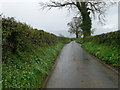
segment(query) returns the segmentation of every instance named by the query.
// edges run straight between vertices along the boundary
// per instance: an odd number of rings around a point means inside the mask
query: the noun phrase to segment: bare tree
[[[104,1],[106,0],[99,0],[99,2],[96,0],[97,1],[93,0],[89,1],[91,0],[81,0],[83,1],[79,0],[65,0],[57,1],[51,0],[50,2],[46,2],[46,3],[41,2],[40,4],[42,8],[43,9],[47,8],[50,9],[54,7],[57,8],[62,8],[64,7],[70,9],[68,10],[75,8],[77,9],[82,18],[82,22],[81,29],[82,27],[84,37],[89,36],[91,35],[91,31],[90,31],[92,26],[92,22],[91,19],[93,15],[94,19],[97,17],[102,24],[105,20],[105,12],[108,8],[110,6],[114,4],[113,2],[108,2],[108,0]]]
[[[73,17],[72,21],[67,24],[69,28],[69,31],[67,32],[69,32],[76,35],[76,38],[81,37],[83,35],[81,27],[80,27],[82,23],[81,17]]]

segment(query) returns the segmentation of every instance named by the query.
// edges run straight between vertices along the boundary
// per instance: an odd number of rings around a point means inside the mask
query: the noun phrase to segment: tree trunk
[[[79,38],[79,35],[76,31],[76,38]]]
[[[85,2],[81,2],[81,6],[79,3],[78,1],[77,6],[81,13],[82,19],[81,29],[83,30],[83,37],[91,36],[91,24],[92,26],[90,15],[89,17],[90,12],[88,12],[88,10],[85,4],[87,3]]]

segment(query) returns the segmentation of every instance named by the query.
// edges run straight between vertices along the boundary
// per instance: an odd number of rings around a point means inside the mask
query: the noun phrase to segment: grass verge
[[[82,47],[87,51],[100,59],[104,61],[108,64],[116,68],[116,69],[120,69],[120,49],[119,51],[120,47],[120,43],[119,45],[120,39],[120,30],[116,31],[107,33],[104,33],[99,35],[86,37],[87,38],[80,38],[76,39],[77,42],[82,44]]]
[[[120,57],[118,56],[119,52],[118,54],[119,51],[118,48],[113,46],[114,45],[109,46],[105,44],[99,44],[96,42],[90,41],[92,42],[86,42],[83,44],[83,48],[89,52],[90,53],[96,56],[104,61],[108,64],[112,64],[111,65],[118,68],[119,66],[120,68],[120,63],[118,61]]]
[[[106,62],[104,63],[106,63],[116,68],[116,69],[120,69],[120,60],[119,62],[120,58],[119,53],[120,53],[119,48],[112,44],[110,45],[105,44],[107,43],[103,43],[101,44],[93,40],[90,41],[82,43],[84,42],[81,43],[80,41],[77,42],[82,44],[82,46],[86,51],[95,56],[104,61]]]
[[[47,74],[48,76],[49,71],[51,68],[53,64],[56,57],[60,51],[64,44],[62,43],[58,43],[53,46],[49,46],[46,48],[42,48],[38,46],[34,46],[31,48],[32,49],[23,53],[18,54],[20,55],[14,54],[10,55],[8,59],[8,62],[4,64],[3,64],[2,68],[3,70],[2,75],[3,81],[2,85],[3,83],[3,88],[40,88],[44,79],[46,76]]]

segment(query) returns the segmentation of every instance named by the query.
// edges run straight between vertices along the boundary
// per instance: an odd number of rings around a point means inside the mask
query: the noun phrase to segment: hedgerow
[[[30,49],[31,49],[32,46],[37,45],[41,47],[46,47],[54,44],[60,41],[65,41],[65,39],[67,40],[66,38],[62,38],[58,37],[53,34],[45,32],[42,30],[34,29],[28,25],[24,23],[18,22],[13,18],[9,18],[9,17],[7,18],[2,18],[2,33],[3,31],[2,35],[3,53],[3,61],[6,61],[8,56],[12,53],[16,53],[20,54],[18,53],[26,51]]]
[[[46,32],[42,30],[35,29],[28,25],[27,24],[16,21],[14,18],[9,18],[9,17],[7,18],[2,18],[2,48],[3,46],[2,53],[2,67],[3,69],[2,74],[3,84],[3,88],[40,88],[44,79],[48,74],[50,69],[52,66],[57,55],[65,43],[69,42],[70,40],[67,38],[63,37],[59,37],[53,34]]]

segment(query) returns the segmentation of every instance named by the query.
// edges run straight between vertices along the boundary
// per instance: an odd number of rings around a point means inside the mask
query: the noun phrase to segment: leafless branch
[[[41,9],[45,9],[46,8],[50,9],[55,7],[58,8],[62,8],[68,6],[69,9],[72,8],[73,4],[74,5],[76,4],[73,2],[69,2],[65,1],[64,3],[57,2],[52,0],[48,3],[47,2],[45,3],[41,2],[39,3],[41,7]]]

